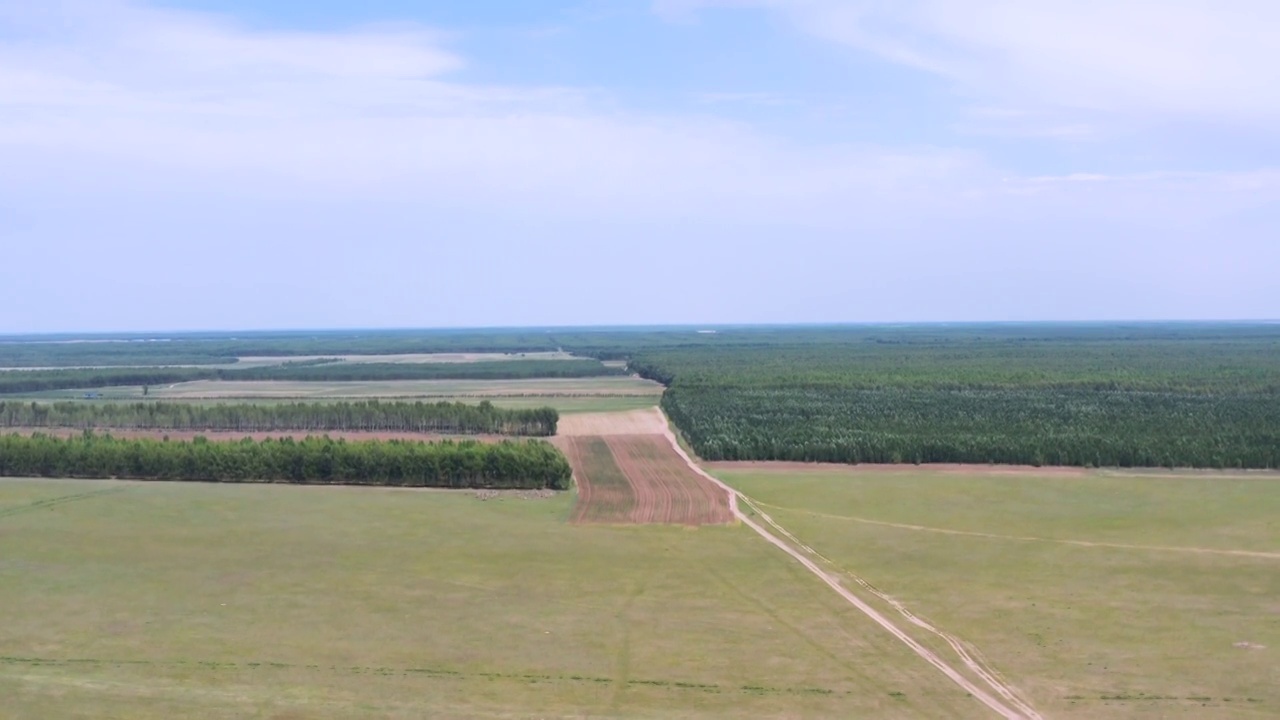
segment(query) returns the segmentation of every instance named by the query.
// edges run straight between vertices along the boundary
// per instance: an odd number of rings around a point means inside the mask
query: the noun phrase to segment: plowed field
[[[727,494],[694,472],[672,449],[667,439],[662,435],[639,434],[563,438],[577,481],[580,494],[571,518],[574,523],[615,523],[696,525],[729,523],[733,519]]]

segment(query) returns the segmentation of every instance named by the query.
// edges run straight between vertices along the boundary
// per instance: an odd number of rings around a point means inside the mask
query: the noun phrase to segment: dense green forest
[[[385,431],[466,434],[497,434],[523,436],[553,436],[560,416],[554,408],[510,409],[499,408],[486,401],[479,404],[369,401],[326,403],[252,404],[199,405],[186,403],[104,403],[60,402],[48,404],[0,401],[0,427],[36,428],[202,430],[247,431]]]
[[[824,342],[792,342],[760,347],[689,347],[640,351],[631,368],[668,386],[661,405],[702,457],[713,460],[787,460],[844,462],[959,462],[1105,466],[1280,467],[1280,328],[1252,328],[1234,333],[1229,329],[1190,337],[1149,336],[1120,338],[1095,332],[1045,337],[914,336],[901,342],[832,336]]]
[[[349,442],[321,437],[235,442],[128,440],[86,432],[83,436],[65,439],[46,436],[0,435],[0,476],[23,477],[93,478],[227,482],[270,482],[312,484],[349,484],[418,487],[518,489],[568,489],[572,472],[564,456],[546,441],[505,442],[489,444],[472,441],[427,443],[406,441]]]
[[[458,363],[378,363],[302,362],[273,366],[246,368],[155,367],[110,367],[86,369],[20,370],[0,371],[0,394],[32,393],[53,390],[98,388],[102,387],[162,385],[201,380],[246,381],[368,381],[417,380],[487,380],[553,378],[582,378],[623,374],[625,370],[607,367],[593,359],[575,360],[523,360]]]

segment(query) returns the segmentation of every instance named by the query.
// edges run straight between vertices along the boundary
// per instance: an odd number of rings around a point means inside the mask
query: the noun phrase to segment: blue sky
[[[1260,0],[576,0],[513,2],[126,0],[0,0],[0,332],[101,330],[701,323],[1119,319],[1280,318],[1280,6]]]

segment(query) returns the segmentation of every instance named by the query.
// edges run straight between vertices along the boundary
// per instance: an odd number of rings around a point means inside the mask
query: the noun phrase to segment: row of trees
[[[49,404],[0,401],[0,427],[99,428],[176,430],[271,431],[383,431],[455,434],[497,434],[519,436],[553,436],[556,432],[559,416],[554,408],[507,409],[496,407],[486,400],[480,404],[364,401],[360,402],[266,404],[112,403],[60,402]]]
[[[454,488],[530,489],[568,489],[572,472],[565,457],[545,440],[511,441],[490,444],[473,441],[428,443],[407,441],[349,442],[322,437],[255,441],[209,442],[202,438],[189,442],[143,439],[120,439],[88,432],[78,437],[0,435],[0,477],[101,478],[225,482],[268,482],[314,484],[343,484]]]
[[[424,380],[488,380],[554,378],[580,378],[622,374],[624,370],[608,367],[593,359],[575,360],[521,360],[462,363],[392,363],[304,362],[253,368],[152,367],[142,368],[102,368],[0,371],[0,394],[9,394],[119,386],[154,386],[201,380],[247,381],[365,381]]]

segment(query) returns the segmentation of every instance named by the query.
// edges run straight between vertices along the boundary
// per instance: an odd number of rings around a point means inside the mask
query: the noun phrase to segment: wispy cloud
[[[946,78],[977,101],[994,99],[1020,107],[1052,107],[1100,113],[1272,124],[1280,117],[1280,5],[1270,0],[1039,0],[1030,3],[1017,0],[656,0],[655,9],[667,16],[691,13],[705,6],[770,8],[811,34]]]

